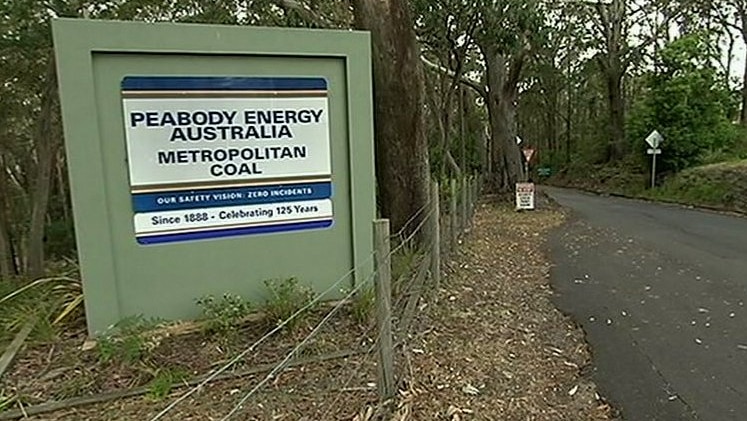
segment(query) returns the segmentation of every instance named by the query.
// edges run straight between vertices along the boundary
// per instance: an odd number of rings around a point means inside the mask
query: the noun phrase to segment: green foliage
[[[417,248],[410,246],[405,246],[398,252],[393,254],[391,258],[392,260],[391,264],[392,266],[391,271],[392,279],[396,281],[405,276],[409,275],[412,271],[417,260],[420,254]]]
[[[629,138],[634,140],[633,150],[639,151],[639,158],[646,161],[644,138],[654,129],[660,130],[665,140],[661,148],[665,150],[659,161],[662,172],[677,171],[700,164],[705,156],[735,147],[741,139],[740,131],[728,118],[736,104],[710,60],[713,56],[709,38],[702,34],[691,34],[674,41],[661,51],[661,68],[659,73],[647,75],[647,93],[636,102],[630,114],[629,127]]]
[[[312,289],[308,287],[300,285],[297,279],[293,278],[266,280],[265,284],[270,294],[270,298],[266,302],[263,309],[268,319],[278,325],[286,321],[285,328],[292,331],[303,321],[305,315],[309,313],[312,309],[313,305],[308,308],[291,319],[294,314],[302,309],[314,300],[314,293]]]
[[[15,397],[9,394],[6,394],[6,392],[4,389],[0,389],[0,413],[10,408],[16,400]]]
[[[695,205],[719,205],[729,200],[730,190],[730,186],[722,183],[715,183],[707,179],[684,179],[680,177],[676,177],[661,187],[647,193],[647,197],[667,201],[673,201],[679,203]]]
[[[725,209],[747,212],[747,160],[742,160],[697,167],[686,170],[666,180],[662,186],[652,191],[646,192],[646,197],[655,199],[699,206],[710,206]]]
[[[201,318],[207,322],[207,328],[210,332],[224,335],[228,335],[234,333],[244,318],[248,316],[252,309],[252,304],[248,301],[244,300],[241,296],[229,293],[225,293],[220,300],[216,300],[212,295],[205,296],[197,300],[197,304],[202,308],[202,314]]]
[[[353,297],[350,308],[350,313],[353,318],[359,325],[366,326],[371,322],[375,306],[375,289],[371,286],[362,286]],[[349,291],[343,291],[346,296]]]
[[[56,219],[48,223],[45,232],[46,239],[45,244],[45,249],[48,259],[74,258],[76,254],[76,242],[74,228],[72,220]]]
[[[171,391],[173,384],[182,381],[188,377],[188,375],[186,371],[180,368],[171,369],[166,368],[164,369],[159,369],[154,377],[150,382],[148,386],[148,392],[147,394],[148,398],[154,401],[160,401],[167,397]]]
[[[15,333],[29,320],[39,314],[40,303],[43,303],[45,298],[49,291],[49,287],[30,290],[27,292],[16,293],[24,287],[19,287],[17,282],[9,279],[2,279],[0,282],[0,293],[3,298],[0,298],[0,343],[11,341]]]
[[[126,318],[117,323],[107,332],[99,337],[98,342],[99,360],[105,363],[116,361],[131,364],[141,361],[151,353],[159,345],[162,338],[154,333],[156,328],[162,326],[162,321],[158,319],[148,319],[139,315]]]
[[[57,327],[64,321],[82,315],[83,294],[81,281],[76,277],[78,270],[75,264],[71,262],[67,262],[54,270],[60,275],[38,279],[29,283],[12,282],[8,280],[0,280],[0,325],[4,328],[0,330],[9,333],[16,331],[30,318],[37,318],[36,327],[34,334],[37,339],[48,340],[55,336]],[[0,342],[4,335],[0,332]]]

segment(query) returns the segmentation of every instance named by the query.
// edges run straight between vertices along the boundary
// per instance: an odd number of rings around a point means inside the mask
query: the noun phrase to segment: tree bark
[[[353,0],[355,28],[371,31],[374,87],[374,111],[377,179],[379,204],[382,216],[390,219],[392,231],[399,231],[411,217],[427,204],[429,189],[429,161],[426,126],[424,116],[424,92],[422,68],[409,3],[404,0]]]
[[[5,185],[6,176],[4,162],[0,154],[0,170],[3,174],[0,177],[0,278],[8,278],[16,274],[12,250],[9,233],[9,229],[10,221],[8,217],[7,189]]]
[[[54,58],[50,55],[41,97],[41,109],[36,121],[35,136],[36,151],[38,163],[32,193],[32,207],[29,226],[28,239],[28,256],[26,264],[26,275],[32,278],[42,276],[44,272],[44,244],[45,222],[49,200],[51,179],[57,145],[55,137],[53,124],[56,90],[56,76]]]
[[[496,48],[491,46],[481,46],[486,62],[486,68],[488,91],[488,109],[490,126],[491,152],[491,183],[494,190],[500,192],[508,192],[513,190],[516,182],[520,181],[524,176],[523,172],[522,153],[516,142],[516,101],[518,97],[518,85],[521,69],[523,65],[523,52],[518,53],[511,61]]]
[[[627,66],[623,59],[623,44],[625,40],[624,23],[626,16],[626,0],[613,0],[608,4],[597,3],[596,7],[599,17],[606,51],[597,58],[606,81],[609,118],[609,138],[606,150],[606,160],[609,162],[621,159],[626,152],[625,135],[625,98],[622,87],[624,73]]]
[[[612,162],[623,158],[626,152],[625,137],[625,107],[624,96],[622,88],[622,72],[619,67],[613,64],[606,74],[608,93],[608,101],[610,116],[610,139],[607,150],[607,161]]]
[[[745,62],[742,80],[741,102],[740,119],[740,123],[743,127],[747,127],[747,59]],[[747,41],[747,17],[742,13],[740,13],[742,28],[741,32],[743,41]]]

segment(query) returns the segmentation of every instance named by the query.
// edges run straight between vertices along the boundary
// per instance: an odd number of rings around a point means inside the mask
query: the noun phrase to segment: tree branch
[[[344,22],[336,22],[315,12],[307,4],[294,0],[273,0],[273,3],[285,10],[293,10],[300,14],[303,19],[320,27],[325,28],[331,28],[343,26]]]
[[[463,76],[458,79],[458,82],[472,89],[487,101],[487,92],[484,87],[480,85],[475,81],[471,80],[464,76]],[[454,72],[438,64],[434,63],[430,61],[425,57],[421,56],[421,62],[430,68],[447,75],[451,77],[455,76]]]

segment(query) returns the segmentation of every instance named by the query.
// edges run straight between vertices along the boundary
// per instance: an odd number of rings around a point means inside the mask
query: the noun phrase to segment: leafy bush
[[[658,73],[646,75],[648,89],[644,97],[633,105],[628,124],[629,137],[634,144],[632,149],[643,162],[649,161],[645,151],[648,146],[643,140],[655,128],[664,136],[663,153],[658,161],[660,169],[665,172],[676,172],[703,163],[703,159],[707,154],[732,149],[742,141],[743,137],[740,128],[729,120],[736,103],[728,88],[711,61],[713,54],[710,47],[712,43],[706,35],[696,33],[685,36],[672,42],[661,51],[661,65]]]
[[[285,328],[292,331],[303,319],[304,315],[309,313],[313,308],[310,307],[292,319],[291,318],[294,314],[309,304],[314,298],[314,293],[311,288],[300,285],[296,278],[290,278],[279,280],[266,280],[265,284],[269,291],[271,297],[265,302],[264,311],[268,319],[277,325],[287,321]]]
[[[153,334],[155,328],[160,326],[162,322],[157,319],[147,319],[142,316],[133,316],[124,319],[116,324],[107,332],[98,338],[98,343],[99,359],[104,362],[120,361],[129,364],[137,362],[143,359],[159,345],[162,338],[159,335]]]
[[[211,295],[209,295],[197,300],[197,304],[202,308],[202,314],[201,318],[207,322],[207,328],[209,332],[225,335],[230,335],[234,333],[244,318],[248,316],[252,309],[252,304],[238,295],[229,293],[225,293],[221,300],[217,300]]]

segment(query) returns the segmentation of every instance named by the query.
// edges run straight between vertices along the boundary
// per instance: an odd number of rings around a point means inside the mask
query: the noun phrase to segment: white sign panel
[[[656,130],[655,130],[644,140],[653,148],[658,148],[661,143],[663,139],[662,135]]]
[[[650,148],[648,149],[647,150],[647,154],[652,155],[657,155],[662,153],[662,150],[660,149],[654,149]]]
[[[535,206],[535,187],[534,183],[516,183],[516,209],[521,210],[533,210]]]
[[[139,243],[148,244],[326,227],[332,225],[331,182],[331,164],[328,119],[327,84],[323,78],[233,78],[211,77],[126,77],[122,83],[124,121],[136,237]]]

